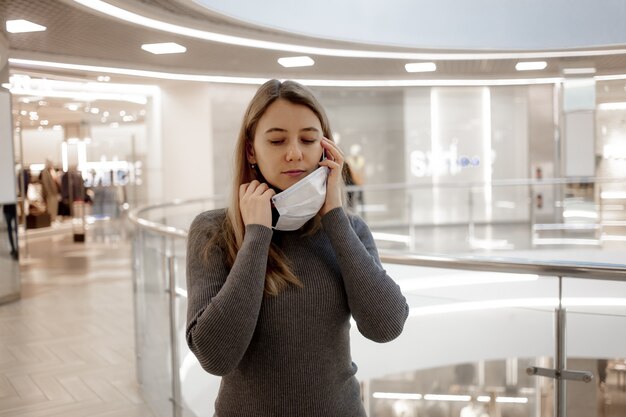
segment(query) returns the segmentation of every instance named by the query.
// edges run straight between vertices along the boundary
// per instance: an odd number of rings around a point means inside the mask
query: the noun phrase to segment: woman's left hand
[[[335,143],[323,137],[321,144],[326,153],[326,159],[320,162],[319,165],[328,167],[330,171],[328,176],[326,190],[327,188],[325,203],[320,210],[320,214],[323,215],[335,208],[342,206],[342,184],[343,180],[342,176],[342,172],[344,161],[344,156]]]

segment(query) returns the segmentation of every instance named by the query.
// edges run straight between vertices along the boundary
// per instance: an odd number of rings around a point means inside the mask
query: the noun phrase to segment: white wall
[[[163,193],[163,200],[170,201],[176,199],[186,199],[213,195],[213,138],[211,126],[211,102],[210,95],[211,85],[200,83],[179,83],[162,87],[161,100],[162,151]]]
[[[229,196],[232,177],[232,170],[234,158],[234,150],[245,110],[256,91],[258,86],[213,85],[210,92],[211,110],[211,125],[213,141],[213,156],[212,160],[214,169],[214,194]]]
[[[16,182],[12,130],[11,115],[11,97],[10,93],[0,88],[0,204],[7,203],[14,203],[16,200]]]
[[[61,166],[62,162],[62,151],[61,144],[64,139],[64,134],[63,130],[44,129],[43,130],[33,129],[22,129],[21,135],[22,139],[22,148],[24,163],[27,167],[31,164],[40,164],[45,163],[46,159],[50,159],[55,165]]]

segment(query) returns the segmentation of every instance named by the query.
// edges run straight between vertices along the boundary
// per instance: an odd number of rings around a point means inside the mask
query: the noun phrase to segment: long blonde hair
[[[259,121],[269,106],[278,99],[283,99],[295,104],[307,106],[319,119],[324,137],[332,141],[332,134],[328,119],[323,108],[311,90],[295,81],[287,81],[281,82],[273,78],[261,86],[249,104],[244,116],[236,145],[234,159],[234,173],[231,194],[231,200],[223,226],[207,246],[215,245],[218,241],[225,251],[227,259],[227,266],[232,267],[238,252],[244,242],[245,226],[241,215],[239,203],[239,188],[241,184],[248,183],[254,180],[264,181],[257,170],[251,167],[247,160],[247,147],[252,147],[256,129]],[[303,286],[301,282],[294,274],[291,267],[279,247],[272,243],[269,250],[265,281],[265,293],[269,295],[277,295],[291,284],[298,286]],[[320,219],[318,214],[307,226],[307,232],[312,233],[320,228]]]

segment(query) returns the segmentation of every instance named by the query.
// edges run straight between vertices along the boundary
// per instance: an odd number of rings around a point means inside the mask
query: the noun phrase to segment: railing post
[[[566,413],[566,382],[562,376],[562,372],[566,369],[566,318],[566,312],[562,304],[562,278],[560,275],[558,278],[559,293],[558,298],[558,306],[555,312],[555,335],[556,339],[555,348],[555,365],[556,371],[555,392],[556,400],[554,404],[554,417],[565,417]]]
[[[469,243],[473,241],[475,237],[475,231],[474,212],[473,189],[473,187],[468,187],[468,218],[469,216],[468,223],[468,235]]]
[[[169,315],[171,354],[172,393],[173,416],[178,417],[182,415],[180,384],[177,337],[176,318],[176,300],[177,296],[176,292],[175,265],[175,256],[169,253],[166,257],[166,273],[168,277],[167,282],[168,286],[167,289],[169,300]]]
[[[409,250],[413,253],[416,249],[416,232],[414,222],[414,195],[412,190],[409,190],[408,197],[408,210],[409,242]]]
[[[555,388],[554,417],[566,417],[566,380],[575,380],[589,383],[593,378],[593,374],[588,371],[570,371],[566,369],[566,310],[563,306],[562,301],[562,276],[558,276],[558,304],[555,310],[555,352],[554,369],[550,369],[537,367],[528,367],[526,372],[530,375],[536,375],[548,377],[555,379]]]

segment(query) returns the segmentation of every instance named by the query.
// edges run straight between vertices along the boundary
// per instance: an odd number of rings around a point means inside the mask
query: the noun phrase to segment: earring
[[[253,163],[254,164],[250,164],[250,168],[254,170],[255,168],[256,170],[256,165]]]

